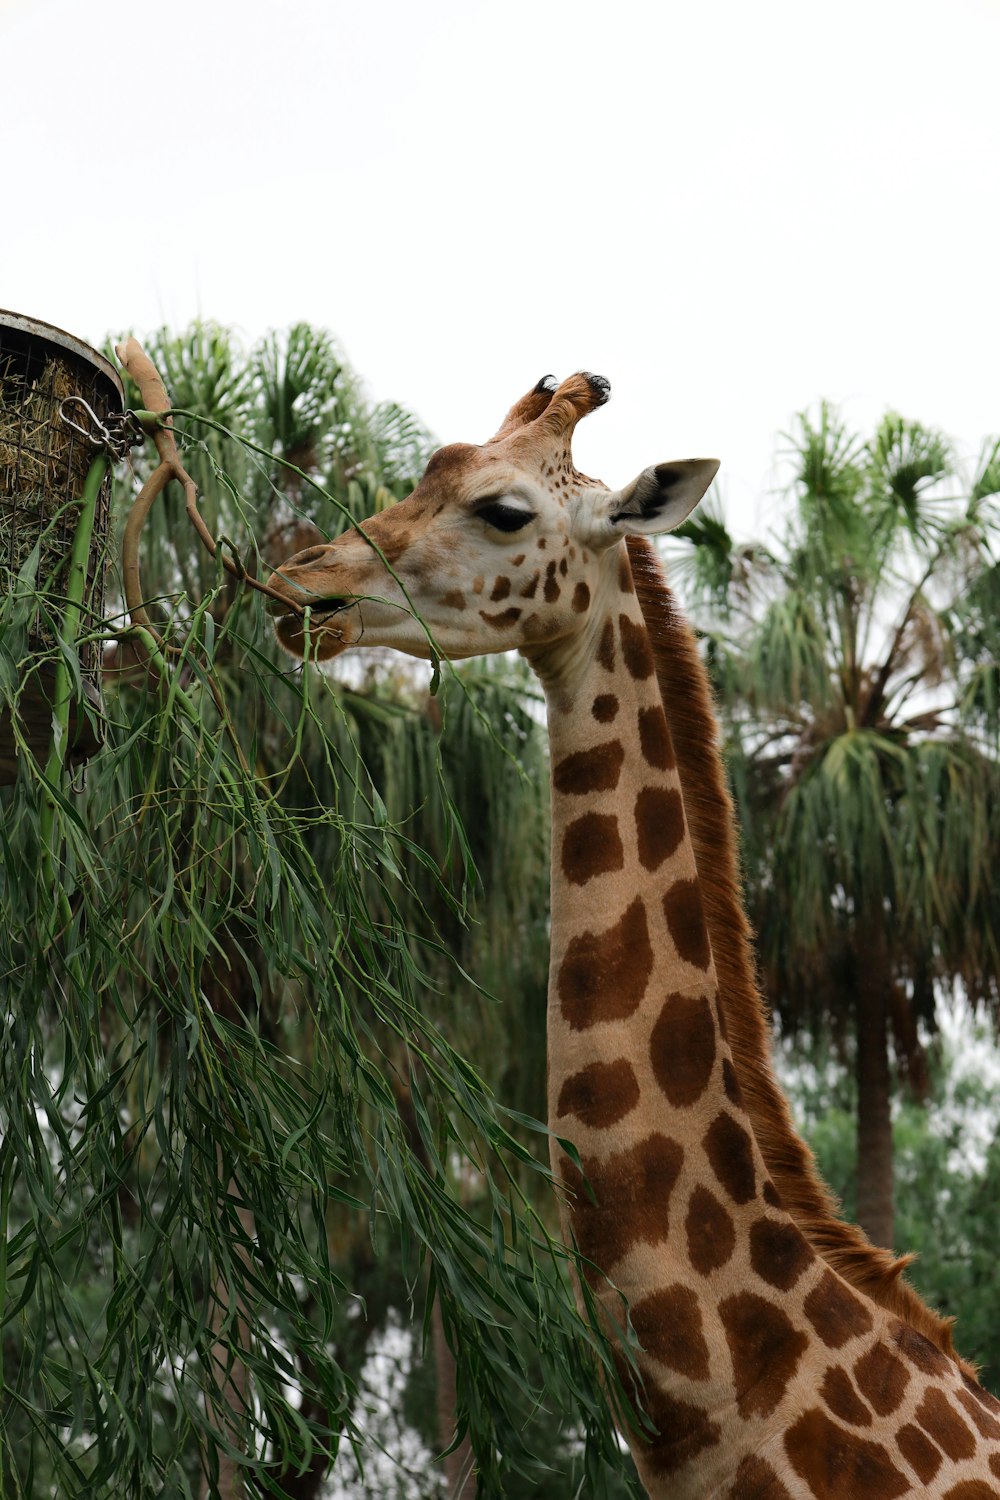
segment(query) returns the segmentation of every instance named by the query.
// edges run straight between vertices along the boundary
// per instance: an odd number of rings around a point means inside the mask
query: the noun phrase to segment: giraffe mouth
[[[308,606],[314,619],[324,618],[348,608],[352,601],[343,596],[326,596],[308,601]]]
[[[283,620],[302,619],[301,610],[309,608],[314,623],[320,623],[330,616],[350,607],[352,600],[344,596],[324,596],[303,600],[298,610],[292,610],[284,600],[273,599],[268,602],[268,612],[273,616]]]
[[[360,615],[357,621],[352,619],[351,613],[358,601],[337,595],[311,599],[308,604],[309,615],[308,632],[304,615],[279,608],[275,610],[274,628],[279,642],[293,655],[301,658],[308,654],[319,660],[327,660],[356,643],[361,633]],[[307,634],[311,645],[307,649]]]

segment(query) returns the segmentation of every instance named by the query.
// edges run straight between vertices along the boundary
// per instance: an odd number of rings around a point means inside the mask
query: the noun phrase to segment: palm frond
[[[980,455],[975,479],[971,488],[971,498],[977,502],[990,497],[1000,495],[1000,439],[990,439],[984,445]]]
[[[815,420],[806,412],[797,413],[795,430],[785,436],[787,457],[792,461],[801,522],[805,535],[829,542],[840,538],[848,540],[855,535],[859,522],[857,507],[863,480],[864,446],[859,438],[850,431],[832,404],[823,401]]]
[[[750,903],[775,1001],[789,1021],[808,1012],[811,1025],[836,1012],[850,1018],[863,916],[882,913],[898,984],[920,992],[927,1020],[937,987],[960,977],[977,995],[995,1001],[1000,985],[995,937],[1000,921],[991,871],[1000,855],[996,801],[1000,713],[1000,571],[995,562],[996,442],[985,446],[970,493],[954,493],[958,471],[951,445],[939,433],[890,412],[867,444],[851,433],[826,402],[816,414],[801,414],[791,440],[798,507],[778,541],[770,543],[769,587],[740,601],[739,630],[714,604],[732,569],[732,544],[721,515],[691,530],[691,541],[712,559],[714,589],[701,588],[696,570],[677,575],[702,624],[708,662],[718,687],[742,832]]]
[[[913,537],[930,540],[938,517],[931,498],[936,487],[954,472],[954,461],[950,446],[943,435],[916,422],[906,420],[897,413],[891,412],[884,417],[868,447],[871,499],[879,511],[899,519]]]

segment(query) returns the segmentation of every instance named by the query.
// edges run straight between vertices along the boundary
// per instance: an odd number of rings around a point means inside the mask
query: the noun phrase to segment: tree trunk
[[[856,1008],[858,1111],[857,1124],[857,1219],[873,1244],[893,1249],[894,1220],[893,1145],[891,1113],[891,1090],[887,1030],[890,977],[885,933],[880,923],[865,924],[858,942]]]
[[[454,1357],[446,1339],[439,1303],[435,1301],[432,1311],[432,1339],[435,1363],[438,1440],[442,1450],[453,1441],[456,1424],[456,1393]],[[444,1461],[447,1500],[474,1500],[476,1489],[474,1459],[467,1434],[456,1449],[447,1455]]]

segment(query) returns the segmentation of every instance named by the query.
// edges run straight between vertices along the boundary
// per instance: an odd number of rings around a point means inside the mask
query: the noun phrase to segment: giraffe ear
[[[690,459],[659,464],[646,469],[629,485],[612,497],[608,520],[617,534],[653,534],[671,531],[682,524],[704,495],[719,469],[719,461],[714,459]]]

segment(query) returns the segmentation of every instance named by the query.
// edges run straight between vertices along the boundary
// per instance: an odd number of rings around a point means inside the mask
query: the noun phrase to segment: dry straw
[[[0,364],[0,559],[13,575],[20,572],[36,545],[40,546],[36,582],[57,597],[63,594],[69,555],[67,541],[74,528],[82,489],[94,451],[60,416],[61,403],[78,393],[79,377],[68,363],[50,357],[35,380],[26,378],[13,357]],[[39,618],[36,636],[44,644],[54,644],[43,620]]]

